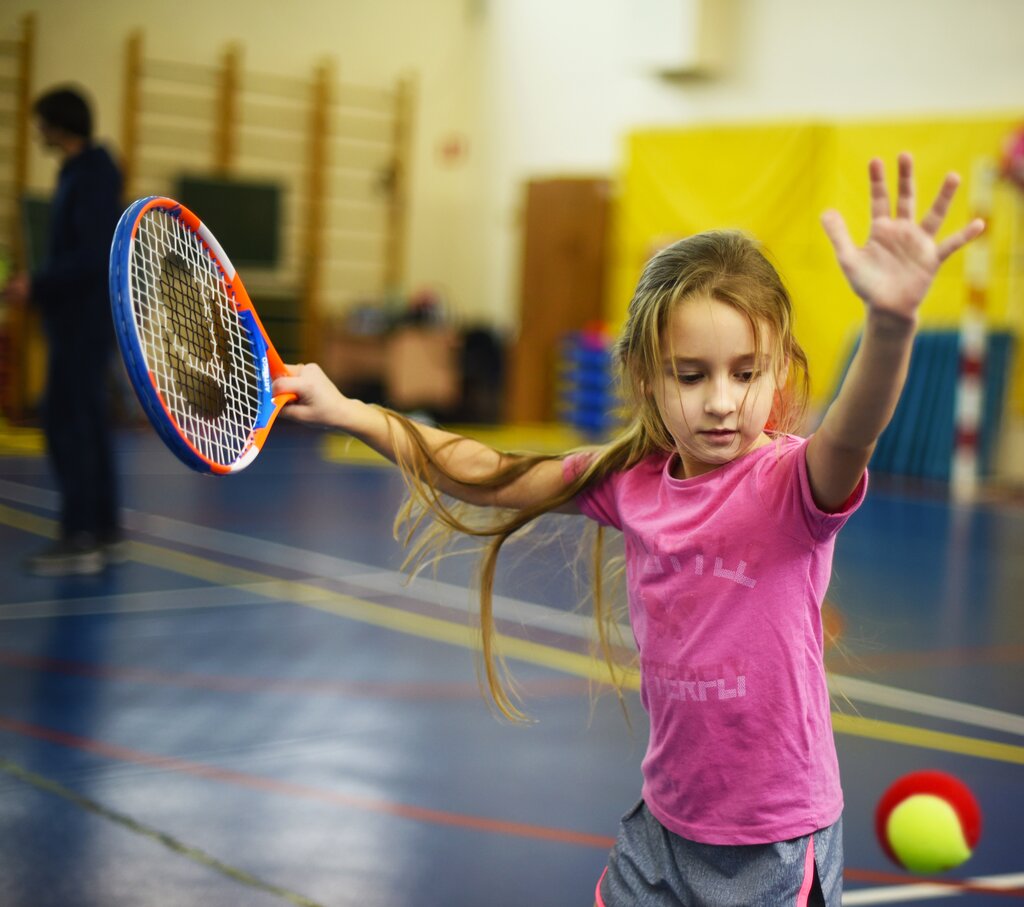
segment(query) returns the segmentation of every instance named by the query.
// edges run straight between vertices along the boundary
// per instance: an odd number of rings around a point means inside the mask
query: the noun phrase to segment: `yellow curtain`
[[[867,161],[874,155],[886,161],[891,190],[895,191],[895,163],[898,152],[909,150],[915,157],[919,211],[926,210],[947,171],[956,169],[964,179],[946,223],[946,230],[960,227],[971,217],[971,178],[980,159],[997,160],[1004,140],[1024,117],[1008,115],[976,118],[857,122],[794,122],[639,131],[629,136],[617,210],[607,310],[613,328],[621,324],[640,270],[652,253],[672,240],[711,228],[740,228],[760,239],[794,296],[797,336],[809,357],[815,404],[823,404],[832,393],[863,316],[861,303],[847,288],[819,222],[820,214],[830,206],[842,211],[856,240],[865,238],[869,224]],[[1021,332],[1023,301],[1010,299],[1014,261],[1010,243],[1024,241],[1013,222],[1022,204],[1009,186],[998,184],[990,224],[991,274],[988,310],[991,324]],[[922,324],[956,326],[967,298],[961,253],[946,263],[922,310]],[[1017,368],[1017,401],[1024,370]]]

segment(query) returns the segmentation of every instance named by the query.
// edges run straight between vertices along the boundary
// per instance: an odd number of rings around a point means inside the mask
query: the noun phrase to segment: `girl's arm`
[[[850,286],[866,305],[866,318],[861,342],[837,396],[808,445],[807,462],[812,491],[819,506],[826,511],[839,510],[858,485],[879,437],[891,418],[904,385],[917,326],[919,307],[939,267],[950,255],[982,232],[985,224],[977,219],[940,243],[936,239],[960,180],[954,173],[947,176],[931,208],[920,223],[916,223],[913,166],[909,153],[899,156],[899,185],[895,217],[892,213],[881,160],[873,159],[869,166],[872,220],[870,234],[864,247],[858,249],[852,241],[842,216],[834,210],[824,213],[822,223]]]
[[[474,484],[488,480],[501,468],[514,462],[518,458],[500,452],[480,442],[433,427],[417,424],[416,429],[434,456],[456,480],[438,473],[431,476],[432,484],[440,491],[471,504],[524,509],[554,496],[565,487],[561,460],[542,460],[508,484],[496,488]],[[388,416],[385,410],[344,396],[316,364],[288,366],[292,375],[277,379],[273,385],[273,394],[294,393],[298,398],[282,410],[282,414],[296,421],[344,431],[354,436],[393,462],[413,460],[414,446],[403,425]],[[563,512],[576,512],[571,503],[558,509]]]

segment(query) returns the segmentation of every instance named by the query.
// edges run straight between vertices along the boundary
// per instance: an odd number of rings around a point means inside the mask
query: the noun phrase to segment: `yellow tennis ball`
[[[887,791],[880,801],[876,813],[876,830],[883,849],[895,862],[912,872],[925,874],[945,872],[958,866],[970,857],[980,835],[981,821],[980,809],[970,790],[953,776],[939,772],[917,772],[899,779]]]

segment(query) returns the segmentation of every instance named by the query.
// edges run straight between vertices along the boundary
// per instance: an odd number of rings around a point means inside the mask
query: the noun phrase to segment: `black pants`
[[[115,538],[119,531],[117,480],[109,398],[109,373],[114,338],[105,330],[79,323],[48,331],[49,350],[44,417],[44,427],[50,459],[61,497],[61,531],[64,538],[86,534],[101,542]]]

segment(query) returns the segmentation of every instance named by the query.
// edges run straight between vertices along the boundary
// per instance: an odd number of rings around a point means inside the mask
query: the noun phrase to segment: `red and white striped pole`
[[[984,378],[987,326],[986,319],[991,272],[990,223],[997,172],[996,164],[990,159],[983,158],[976,161],[972,170],[971,189],[972,216],[983,218],[986,224],[985,232],[965,248],[964,268],[967,296],[960,327],[959,372],[956,393],[954,424],[954,445],[951,473],[952,492],[957,498],[971,498],[977,490],[980,467],[980,443],[984,404]]]

